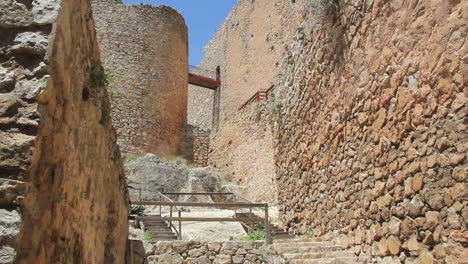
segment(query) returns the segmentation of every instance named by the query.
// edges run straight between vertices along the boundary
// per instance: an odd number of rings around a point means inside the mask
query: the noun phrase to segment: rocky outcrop
[[[282,108],[275,121],[276,157],[280,211],[283,222],[291,232],[303,232],[313,229],[317,235],[339,230],[345,247],[360,245],[364,254],[400,261],[459,263],[467,253],[466,246],[454,234],[466,233],[468,205],[467,194],[467,139],[466,118],[467,110],[466,53],[467,17],[468,3],[464,1],[350,1],[343,1],[317,24],[306,25],[296,31],[296,39],[285,54],[286,69],[278,86],[276,99],[281,102]]]
[[[125,173],[127,178],[131,199],[136,200],[140,199],[140,192],[142,200],[154,200],[159,199],[158,192],[222,192],[224,188],[218,174],[214,172],[208,167],[192,168],[175,159],[173,162],[164,161],[154,154],[146,154],[145,156],[130,160],[125,163]],[[183,197],[186,199],[196,199],[196,197]]]
[[[2,37],[0,41],[0,208],[0,263],[11,263],[16,254],[16,263],[123,263],[128,229],[127,218],[127,190],[115,134],[110,123],[110,106],[102,72],[90,4],[85,0],[46,0],[24,1],[7,0],[0,3],[0,29]],[[20,218],[22,223],[18,234]]]

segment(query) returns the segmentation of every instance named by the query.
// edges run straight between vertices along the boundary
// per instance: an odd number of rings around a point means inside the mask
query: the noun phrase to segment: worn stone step
[[[171,230],[165,231],[159,231],[147,230],[150,232],[156,235],[174,235],[174,232],[170,231]]]
[[[361,260],[360,260],[356,257],[339,257],[335,258],[328,258],[308,259],[295,259],[290,261],[290,264],[358,264],[367,263],[367,261]]]
[[[274,239],[280,239],[284,240],[282,239],[287,239],[291,240],[295,238],[294,236],[286,235],[276,235],[275,234]]]
[[[323,240],[319,238],[296,238],[298,239],[290,240],[283,240],[279,239],[274,241],[274,244],[290,243],[307,242],[316,242],[325,243],[334,244],[330,241]]]
[[[173,238],[162,238],[158,239],[160,238],[153,239],[153,241],[174,241],[179,240],[175,237]]]
[[[154,235],[153,240],[176,240],[177,238],[177,236],[173,235],[175,236],[155,236]]]
[[[321,247],[334,246],[340,248],[342,247],[338,246],[331,242],[295,242],[295,240],[294,239],[290,239],[289,242],[273,243],[273,247],[277,248],[294,247]]]
[[[166,226],[146,226],[146,229],[152,228],[155,229],[169,229],[172,227]]]
[[[145,226],[146,229],[150,228],[161,229],[171,229],[171,227],[169,226]]]
[[[282,254],[286,257],[291,260],[296,259],[308,259],[329,258],[345,258],[347,257],[354,258],[355,256],[354,252],[350,251],[320,251],[322,252],[317,252],[297,253],[288,253]]]
[[[323,246],[317,245],[315,246],[298,246],[278,247],[272,247],[276,250],[284,254],[292,254],[296,253],[300,254],[309,253],[332,252],[333,252],[341,250],[341,246]]]

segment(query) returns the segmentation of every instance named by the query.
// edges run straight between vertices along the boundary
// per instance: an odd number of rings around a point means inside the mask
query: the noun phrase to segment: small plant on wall
[[[309,10],[305,13],[308,14],[312,14],[311,18],[315,25],[317,26],[321,24],[325,21],[330,19],[334,19],[337,17],[339,8],[338,0],[309,0],[308,5],[306,5],[306,10]]]

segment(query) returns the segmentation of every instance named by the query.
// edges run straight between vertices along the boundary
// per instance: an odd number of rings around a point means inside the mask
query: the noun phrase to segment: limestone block
[[[11,28],[22,27],[29,26],[32,21],[32,17],[30,13],[25,5],[13,0],[2,0],[0,3],[0,27]]]
[[[213,264],[230,264],[234,263],[232,261],[232,257],[229,255],[224,255],[220,254],[219,256],[218,254],[214,260]]]
[[[32,14],[34,19],[34,23],[40,25],[50,24],[54,23],[56,18],[58,14],[58,10],[60,9],[61,1],[59,0],[34,0],[32,4]]]
[[[12,50],[17,53],[22,53],[36,55],[42,55],[46,53],[48,42],[47,36],[40,32],[24,32],[18,34],[15,39],[13,43]]]
[[[15,73],[9,69],[4,67],[0,65],[0,91],[1,91],[9,85],[11,85],[14,83],[15,79]]]

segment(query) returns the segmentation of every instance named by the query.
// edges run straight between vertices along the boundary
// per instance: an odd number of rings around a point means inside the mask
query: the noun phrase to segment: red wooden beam
[[[220,82],[213,79],[208,78],[190,73],[189,74],[189,84],[191,84],[203,87],[214,90],[216,90],[216,88],[220,86],[221,83]]]

